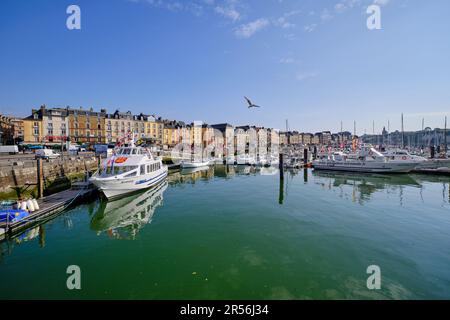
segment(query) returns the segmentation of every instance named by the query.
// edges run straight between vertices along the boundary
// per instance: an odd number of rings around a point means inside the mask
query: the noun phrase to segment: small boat
[[[29,214],[27,211],[19,209],[15,209],[15,210],[10,209],[8,210],[1,210],[0,213],[0,224],[7,224],[12,223],[23,220],[29,216]]]
[[[161,158],[154,158],[147,148],[137,147],[133,146],[119,148],[116,154],[106,159],[101,169],[92,176],[89,180],[109,199],[114,198],[140,190],[146,189],[156,185],[160,182],[166,179],[168,172],[168,167],[162,164]]]
[[[213,164],[213,162],[209,160],[206,161],[202,159],[200,160],[193,159],[191,160],[182,160],[180,163],[180,167],[183,168],[193,168],[206,167],[212,164]]]
[[[239,165],[254,165],[256,161],[255,162],[255,157],[250,155],[251,154],[241,154],[236,157],[236,164]]]

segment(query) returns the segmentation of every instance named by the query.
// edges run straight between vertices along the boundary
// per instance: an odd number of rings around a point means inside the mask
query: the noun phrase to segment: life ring
[[[115,162],[116,163],[120,164],[121,163],[125,163],[123,162],[127,161],[128,158],[126,157],[120,157],[116,159]]]
[[[371,151],[369,151],[369,155],[372,156],[373,154],[373,152]]]
[[[407,160],[407,157],[406,156],[402,156],[402,160]]]

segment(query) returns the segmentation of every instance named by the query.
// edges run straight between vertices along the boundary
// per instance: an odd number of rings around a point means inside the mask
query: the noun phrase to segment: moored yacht
[[[313,161],[313,165],[316,170],[332,170],[339,171],[362,172],[389,173],[407,173],[414,169],[417,165],[417,163],[397,160],[391,160],[372,147],[367,145],[361,147],[357,154],[352,154],[352,155],[341,152],[335,152],[331,153],[326,157]]]
[[[132,146],[119,148],[115,154],[104,161],[102,168],[93,175],[90,180],[108,199],[116,197],[136,191],[152,187],[167,178],[168,170],[167,166],[163,165],[160,158],[156,158],[145,148]]]
[[[212,164],[210,160],[206,161],[202,160],[198,161],[188,161],[184,160],[180,162],[180,167],[183,168],[195,168],[206,167]]]
[[[417,165],[419,165],[427,161],[428,160],[424,157],[420,156],[411,154],[406,150],[398,149],[389,149],[384,152],[382,152],[383,155],[389,159],[387,160],[405,161],[409,162],[414,163]]]

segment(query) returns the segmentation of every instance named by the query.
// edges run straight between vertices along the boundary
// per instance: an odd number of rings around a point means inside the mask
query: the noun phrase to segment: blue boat
[[[19,209],[15,210],[10,209],[12,210],[1,210],[0,213],[0,223],[12,223],[23,220],[29,216],[29,212]]]

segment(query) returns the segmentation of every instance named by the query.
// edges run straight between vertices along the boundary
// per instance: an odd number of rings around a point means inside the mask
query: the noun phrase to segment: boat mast
[[[401,135],[401,148],[404,149],[404,125],[403,112],[401,115],[401,132],[402,130]]]
[[[447,116],[445,116],[444,132],[444,149],[446,155],[447,153],[447,131],[446,133],[447,129]]]
[[[387,128],[388,134],[388,144],[390,147],[391,142],[390,141],[390,122],[388,119],[388,130]]]

